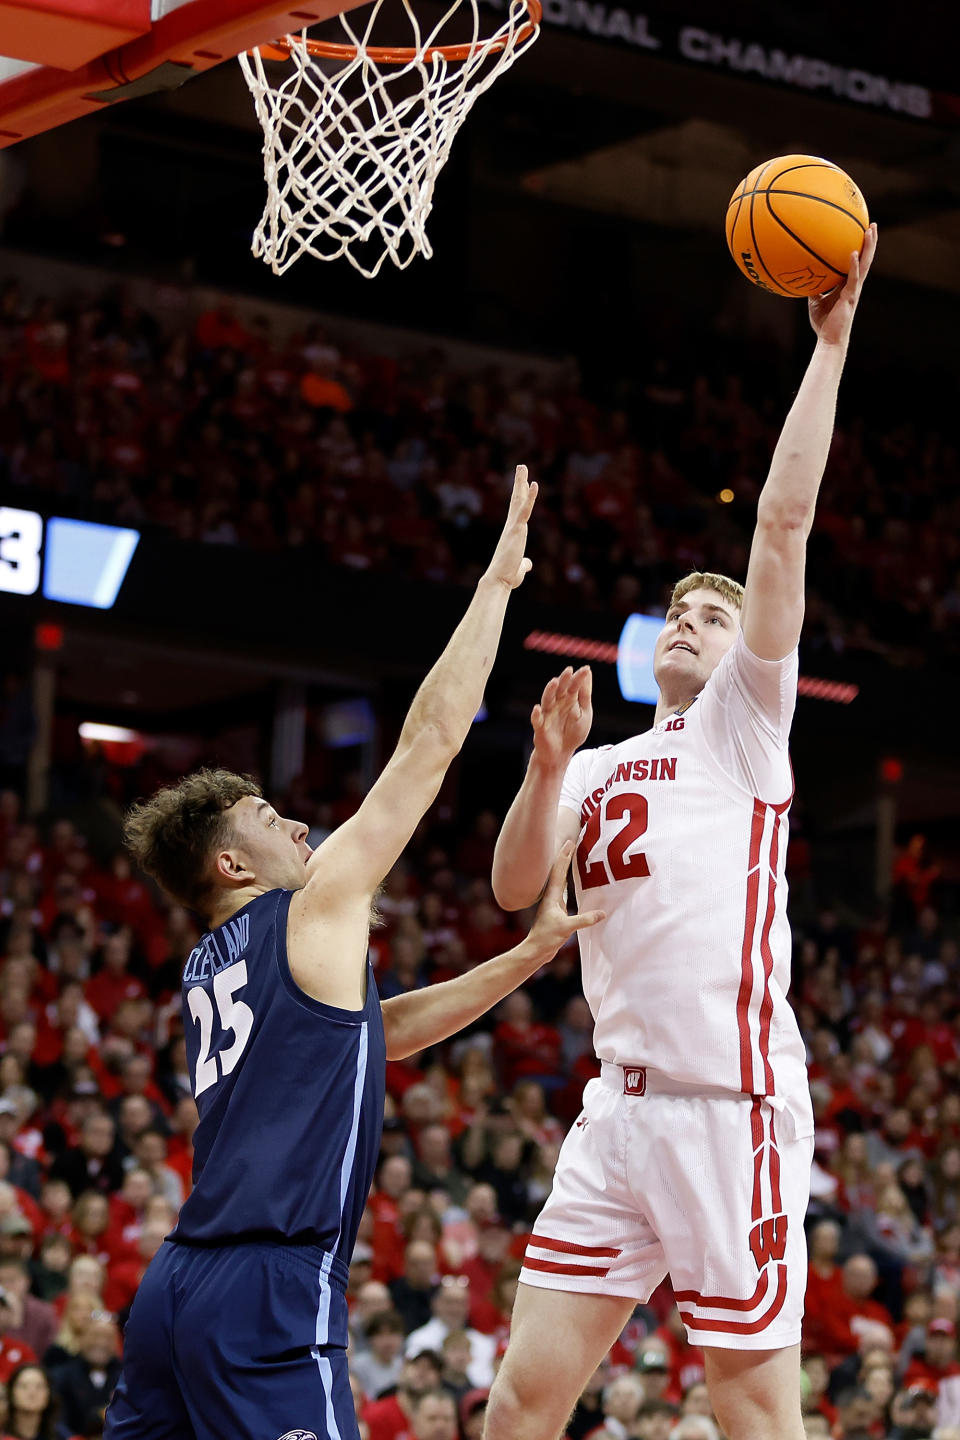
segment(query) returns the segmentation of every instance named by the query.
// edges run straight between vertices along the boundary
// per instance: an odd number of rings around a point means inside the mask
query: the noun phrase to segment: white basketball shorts
[[[520,1281],[536,1287],[647,1300],[668,1271],[691,1344],[756,1350],[784,1348],[799,1342],[807,1271],[803,1224],[808,1200],[813,1143],[809,1101],[803,1096],[795,1106],[748,1095],[676,1084],[653,1071],[604,1063],[602,1077],[589,1082],[584,1093],[584,1109],[562,1146],[551,1194],[539,1216],[526,1252]]]

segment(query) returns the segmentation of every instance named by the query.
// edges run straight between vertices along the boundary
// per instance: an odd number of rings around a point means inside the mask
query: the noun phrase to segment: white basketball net
[[[538,36],[525,0],[509,0],[509,16],[489,38],[481,38],[478,0],[456,0],[431,31],[424,33],[409,0],[401,0],[411,31],[412,58],[392,63],[372,57],[374,27],[386,0],[375,0],[364,27],[353,30],[348,14],[339,19],[355,57],[337,59],[314,57],[308,52],[306,32],[288,37],[290,61],[265,61],[260,49],[239,57],[263,130],[267,202],[253,240],[252,251],[280,275],[305,253],[326,261],[344,256],[365,276],[375,276],[387,258],[401,270],[419,253],[433,254],[425,229],[432,207],[436,178],[448,158],[453,140],[475,101]],[[466,46],[466,58],[450,59],[436,51],[451,17],[472,13],[472,31],[449,42]]]

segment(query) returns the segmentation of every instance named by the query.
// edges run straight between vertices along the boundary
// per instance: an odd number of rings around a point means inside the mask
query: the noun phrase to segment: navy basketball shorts
[[[152,1261],[137,1292],[125,1333],[123,1371],[106,1415],[105,1440],[308,1440],[357,1440],[358,1430],[348,1376],[345,1344],[327,1344],[329,1335],[345,1342],[346,1308],[342,1290],[347,1267],[318,1248],[257,1242],[206,1248],[166,1242]]]

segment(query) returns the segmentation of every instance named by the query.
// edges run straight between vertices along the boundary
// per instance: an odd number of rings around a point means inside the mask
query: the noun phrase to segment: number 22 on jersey
[[[577,848],[577,862],[582,888],[586,890],[621,880],[649,876],[650,870],[644,853],[626,854],[635,842],[646,832],[648,824],[648,803],[644,794],[627,792],[610,796],[596,806],[588,818]],[[600,842],[604,821],[614,823],[621,820],[625,823],[608,839],[601,854],[591,860],[592,854]]]
[[[193,1020],[200,1026],[200,1045],[194,1081],[194,1098],[198,1097],[223,1076],[229,1075],[236,1066],[250,1037],[254,1019],[253,1012],[247,1004],[234,998],[237,991],[247,984],[247,963],[243,959],[213,976],[213,991],[222,1031],[232,1031],[235,1037],[231,1044],[217,1053],[211,1053],[214,1045],[214,1004],[206,990],[200,984],[191,988],[188,995],[188,1007]]]

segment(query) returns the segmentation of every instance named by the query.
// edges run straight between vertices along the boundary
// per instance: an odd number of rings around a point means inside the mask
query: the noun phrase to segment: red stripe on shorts
[[[749,1009],[753,985],[752,952],[757,919],[759,895],[759,862],[766,807],[762,801],[755,799],[750,839],[746,905],[741,963],[742,969],[737,1004],[737,1019],[740,1044],[741,1089],[752,1094],[754,1088],[749,1016]]]
[[[763,1161],[765,1152],[764,1129],[761,1108],[762,1102],[760,1097],[754,1095],[751,1113],[751,1128],[754,1151],[753,1159],[754,1165],[751,1217],[754,1222],[760,1220],[763,1212],[761,1185]]]
[[[609,1267],[598,1267],[580,1266],[537,1259],[526,1255],[522,1264],[524,1268],[550,1273],[578,1277],[597,1277],[602,1278],[607,1276]]]
[[[767,1328],[779,1314],[786,1298],[787,1282],[786,1265],[781,1264],[777,1265],[778,1281],[776,1294],[767,1311],[755,1321],[719,1321],[708,1319],[699,1319],[681,1310],[681,1318],[690,1329],[713,1331],[718,1333],[746,1335],[756,1334]]]
[[[675,1298],[678,1304],[691,1304],[701,1308],[715,1308],[736,1311],[749,1311],[756,1307],[765,1297],[768,1285],[768,1271],[766,1268],[761,1274],[753,1296],[742,1300],[713,1296],[704,1296],[695,1291],[675,1291]]]
[[[773,960],[769,936],[775,912],[780,821],[782,811],[787,808],[788,802],[784,805],[770,807],[775,814],[770,844],[767,907],[760,939],[760,946],[764,975],[764,990],[759,1015],[759,1044],[764,1070],[765,1094],[775,1094],[773,1073],[769,1060],[769,1037],[773,1006],[770,984],[773,966]]]
[[[600,1258],[617,1258],[621,1253],[620,1249],[605,1247],[592,1247],[580,1245],[575,1243],[538,1236],[533,1234],[528,1242],[528,1247],[550,1249],[561,1253]]]
[[[782,1212],[780,1185],[780,1159],[776,1141],[774,1125],[774,1116],[771,1111],[770,1120],[770,1173],[773,1208],[775,1212]]]

